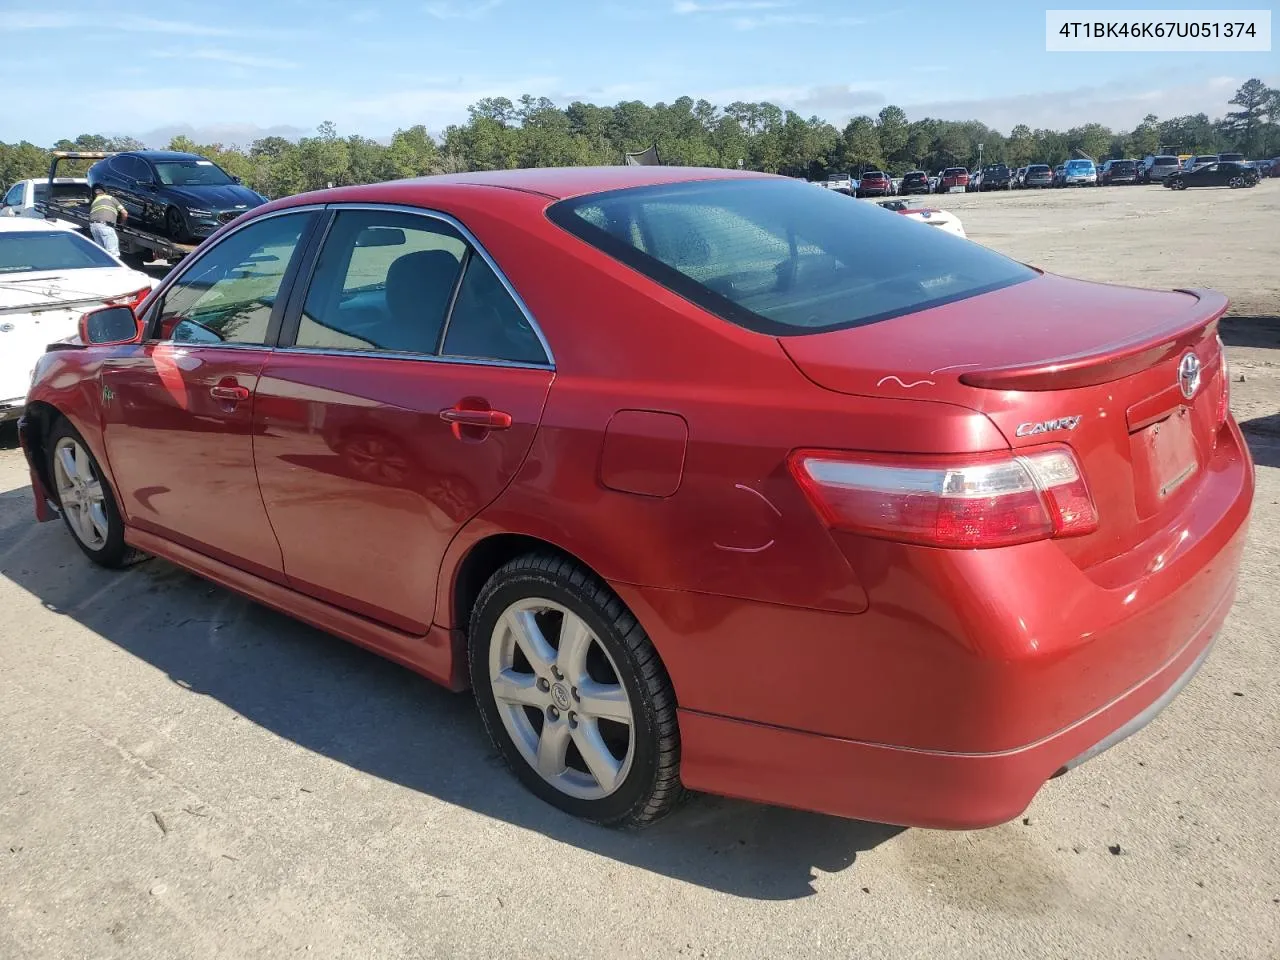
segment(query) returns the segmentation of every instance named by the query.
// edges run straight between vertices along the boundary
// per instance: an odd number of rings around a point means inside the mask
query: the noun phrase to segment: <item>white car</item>
[[[158,281],[124,265],[100,247],[72,229],[39,219],[4,217],[0,219],[0,422],[17,418],[23,411],[33,368],[50,343],[76,337],[80,318],[87,311],[106,304],[138,305]]]
[[[27,179],[12,184],[0,199],[0,217],[20,217],[42,219],[43,214],[35,205],[49,200],[49,183],[47,179]],[[86,178],[58,177],[53,182],[54,200],[89,203],[93,197]],[[73,226],[69,221],[57,220],[60,225]]]
[[[910,219],[928,226],[937,228],[962,238],[968,239],[960,219],[952,213],[923,205],[919,200],[901,198],[899,199],[877,201],[881,207],[898,213]]]

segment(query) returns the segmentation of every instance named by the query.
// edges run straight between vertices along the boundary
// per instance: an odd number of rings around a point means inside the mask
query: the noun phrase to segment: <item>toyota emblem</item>
[[[1178,382],[1182,395],[1187,399],[1191,399],[1196,393],[1201,383],[1201,364],[1195,353],[1189,352],[1181,358],[1178,369]]]

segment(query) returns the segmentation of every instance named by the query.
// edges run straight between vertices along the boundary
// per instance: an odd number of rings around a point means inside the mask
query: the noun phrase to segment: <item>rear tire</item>
[[[680,745],[674,692],[666,670],[642,627],[609,587],[574,561],[552,553],[519,556],[496,571],[482,590],[471,615],[468,640],[471,682],[485,729],[515,775],[534,795],[572,815],[604,825],[634,827],[654,822],[674,809],[684,793],[679,778]]]
[[[130,565],[145,556],[126,544],[124,538],[124,524],[113,492],[103,470],[83,439],[66,419],[58,419],[46,439],[47,470],[62,517],[75,542],[90,560],[103,567],[118,569]]]

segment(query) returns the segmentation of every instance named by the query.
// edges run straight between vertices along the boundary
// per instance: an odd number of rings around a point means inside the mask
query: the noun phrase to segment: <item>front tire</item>
[[[171,206],[165,211],[165,226],[167,235],[176,242],[181,242],[185,241],[187,234],[185,219],[179,209]]]
[[[81,436],[66,419],[60,419],[53,427],[46,442],[48,475],[64,521],[80,549],[95,563],[104,567],[118,569],[135,562],[141,555],[125,543],[123,522],[116,499],[103,471]]]
[[[611,826],[638,826],[658,820],[676,806],[684,792],[679,779],[680,746],[674,693],[667,672],[642,627],[608,586],[572,560],[552,554],[529,554],[508,562],[489,579],[476,602],[470,619],[469,654],[471,681],[485,729],[519,780],[541,799],[576,817]]]

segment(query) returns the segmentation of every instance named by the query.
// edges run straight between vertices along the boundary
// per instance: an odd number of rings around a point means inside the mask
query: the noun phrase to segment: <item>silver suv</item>
[[[1149,155],[1142,161],[1139,173],[1140,179],[1145,182],[1162,181],[1169,175],[1179,172],[1181,168],[1177,156],[1169,155]]]

